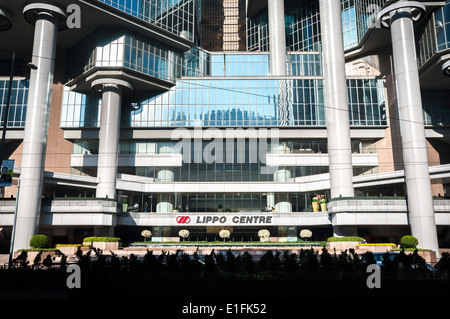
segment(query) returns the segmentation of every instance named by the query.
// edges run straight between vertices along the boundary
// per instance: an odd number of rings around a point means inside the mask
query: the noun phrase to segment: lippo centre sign
[[[234,226],[238,227],[263,226],[299,226],[322,225],[331,225],[330,216],[325,212],[304,212],[282,213],[278,212],[266,213],[258,212],[222,213],[179,212],[175,213],[134,213],[124,216],[118,216],[117,223],[121,225],[156,226],[173,226],[177,227],[208,226]]]
[[[265,214],[257,215],[245,215],[241,214],[237,215],[229,214],[224,215],[220,214],[208,214],[206,215],[177,215],[175,218],[176,223],[180,225],[200,226],[221,225],[269,225],[273,224],[273,216]]]

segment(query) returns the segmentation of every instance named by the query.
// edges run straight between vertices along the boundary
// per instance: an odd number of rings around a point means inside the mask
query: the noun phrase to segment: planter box
[[[60,256],[60,252],[58,251],[43,251],[40,257],[41,261],[42,262],[49,254],[51,257],[55,257]],[[30,265],[31,265],[36,257],[39,253],[39,251],[28,251],[27,254],[27,262],[28,260]],[[21,253],[22,252],[15,252],[13,257],[14,259],[18,257]]]
[[[57,248],[62,254],[67,255],[75,255],[80,247],[81,246],[58,246]]]
[[[94,248],[100,249],[104,251],[115,250],[119,249],[119,242],[83,242],[83,245],[89,245],[93,247]]]
[[[338,251],[342,251],[350,249],[356,249],[360,242],[356,241],[337,241],[335,242],[327,242],[326,248],[328,249],[326,250],[332,250],[336,249]]]
[[[396,244],[392,244],[392,245],[387,244],[385,245],[358,245],[357,247],[357,251],[356,251],[358,254],[363,253],[367,251],[374,252],[383,252],[381,253],[387,252],[393,249],[397,248],[397,246]]]
[[[75,246],[57,246],[56,248],[63,254],[67,256],[73,255],[77,255],[76,254],[78,250],[79,249],[84,252],[85,252],[91,249],[90,248],[89,246],[77,246],[73,245]]]

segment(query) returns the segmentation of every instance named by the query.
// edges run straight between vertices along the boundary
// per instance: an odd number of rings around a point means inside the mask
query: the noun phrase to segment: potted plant
[[[327,211],[327,204],[325,200],[326,199],[321,199],[320,205],[321,211],[325,211],[323,212]]]
[[[218,207],[218,212],[222,212],[223,205],[221,204],[219,204]]]
[[[319,210],[319,199],[317,197],[313,197],[312,202],[313,213],[314,212],[318,212]]]

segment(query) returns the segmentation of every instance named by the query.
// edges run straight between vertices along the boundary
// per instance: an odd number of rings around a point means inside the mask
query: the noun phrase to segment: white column
[[[345,197],[354,197],[354,189],[352,181],[353,173],[352,165],[350,132],[346,78],[341,15],[341,7],[340,0],[319,0],[320,7],[322,38],[324,73],[324,83],[325,101],[327,124],[328,148],[330,180],[330,192],[331,198],[342,196]]]
[[[270,64],[270,71],[272,76],[282,76],[286,75],[286,51],[285,28],[284,3],[284,0],[268,0],[268,13],[269,35]]]
[[[425,10],[424,5],[414,1],[401,1],[388,7],[380,12],[381,26],[390,27],[392,44],[395,80],[397,91],[397,100],[399,111],[399,116],[405,177],[407,192],[407,201],[411,234],[417,238],[420,248],[433,249],[439,256],[439,251],[430,177],[428,167],[427,147],[423,119],[423,114],[420,84],[416,57],[413,21],[418,19]]]
[[[21,169],[19,195],[17,205],[16,226],[13,251],[24,248],[29,248],[29,242],[32,236],[36,235],[38,230],[41,205],[42,187],[50,108],[51,102],[56,44],[58,25],[65,17],[65,13],[57,7],[45,4],[28,4],[24,9],[24,14],[35,27],[33,49],[31,62],[33,66],[30,73],[30,83],[28,97],[26,121],[25,125],[21,163]]]
[[[95,80],[92,84],[93,89],[101,93],[102,95],[100,122],[98,165],[97,171],[98,183],[96,193],[96,197],[101,198],[116,198],[116,186],[118,155],[118,149],[120,129],[121,109],[123,90],[131,91],[133,87],[129,83],[121,80],[105,78],[103,79]]]

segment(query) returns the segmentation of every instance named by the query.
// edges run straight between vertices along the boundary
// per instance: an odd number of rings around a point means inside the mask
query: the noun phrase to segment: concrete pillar
[[[268,0],[268,13],[269,35],[270,64],[270,72],[272,76],[282,76],[286,75],[286,51],[285,28],[284,0]]]
[[[124,92],[128,93],[133,90],[131,84],[125,81],[110,78],[106,78],[93,81],[92,86],[94,90],[102,94],[99,140],[98,166],[97,177],[99,179],[96,192],[96,197],[101,198],[116,198],[116,184],[118,157],[118,150],[120,127],[122,96]]]
[[[333,235],[334,237],[353,236],[358,236],[357,226],[353,225],[348,225],[346,226],[334,226],[333,229]]]
[[[41,205],[42,188],[50,108],[51,102],[57,34],[60,22],[65,22],[65,13],[58,7],[46,4],[34,3],[26,6],[23,11],[26,19],[35,26],[34,38],[30,74],[30,83],[28,97],[26,121],[25,125],[21,163],[21,170],[18,201],[17,205],[16,226],[13,251],[24,248],[29,248],[29,242],[32,236],[37,235]]]
[[[274,208],[275,206],[275,194],[273,193],[267,193],[266,197],[267,207],[271,207]]]
[[[423,114],[421,93],[416,56],[413,21],[418,19],[425,11],[425,6],[419,2],[411,1],[401,1],[391,5],[380,12],[378,16],[383,27],[391,28],[392,49],[399,115],[402,149],[407,195],[407,201],[411,234],[417,238],[420,248],[433,249],[439,256],[439,251],[430,177],[425,134],[423,120]]]
[[[156,206],[156,213],[167,213],[171,212],[175,209],[177,209],[177,207],[174,208],[174,206],[171,200],[171,198],[170,194],[166,193],[162,193],[158,195],[158,202]]]
[[[159,213],[165,213],[172,212],[173,210],[178,208],[179,207],[174,207],[174,202],[175,201],[171,200],[171,195],[167,193],[160,193],[158,196],[158,202],[156,206],[156,212]],[[157,174],[157,179],[161,182],[173,182],[174,180],[174,174],[171,170],[165,169],[164,170],[160,170]],[[177,204],[176,201],[175,204]]]
[[[331,198],[342,196],[345,197],[354,197],[354,189],[352,181],[353,173],[352,165],[350,132],[346,78],[341,15],[341,0],[319,0],[321,20],[327,23],[321,23],[324,72],[324,86],[327,124],[328,148],[330,180],[330,192]]]

